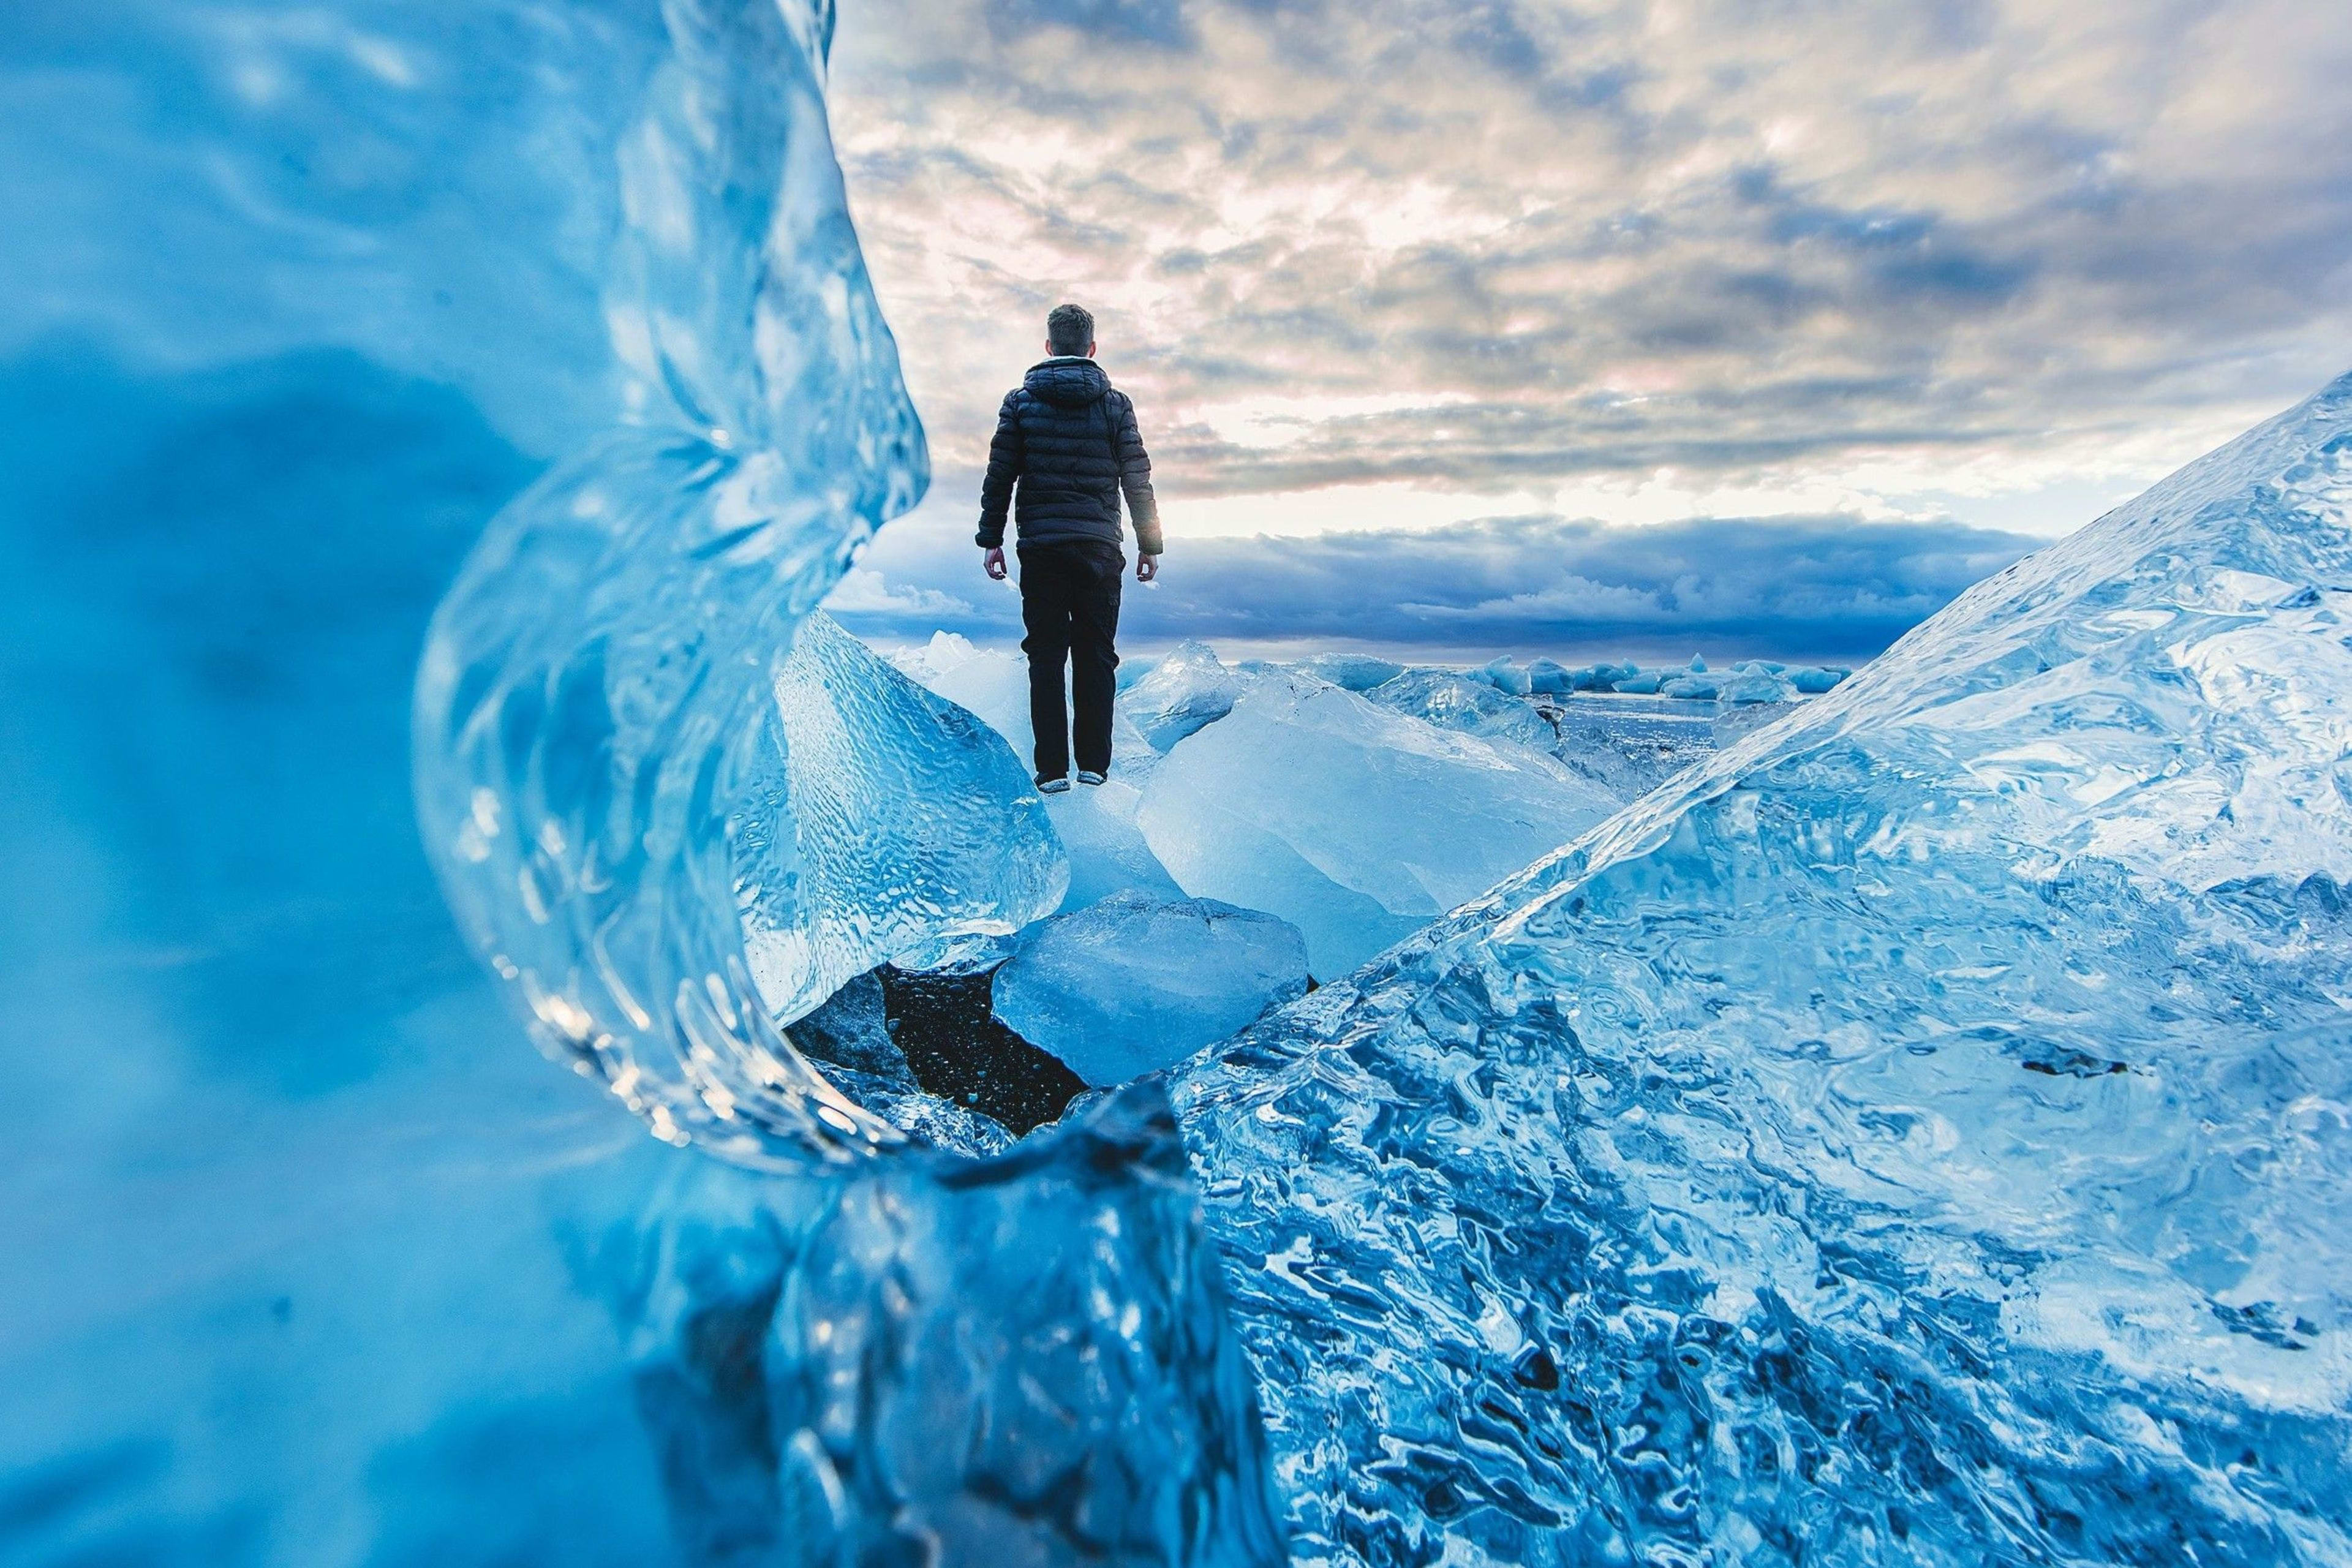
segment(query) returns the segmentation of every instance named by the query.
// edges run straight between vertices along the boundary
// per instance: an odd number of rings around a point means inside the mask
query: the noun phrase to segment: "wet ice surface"
[[[1272,1006],[1306,992],[1308,977],[1306,942],[1297,928],[1274,916],[1203,900],[1166,900],[1128,890],[1030,929],[994,979],[993,1013],[1007,1027],[1056,1055],[1091,1086],[1114,1085],[1169,1068],[1202,1047],[1235,1033]]]
[[[1302,1561],[1451,1561],[2345,1562],[2352,1399],[2342,1206],[2352,1194],[2352,936],[2344,892],[2352,875],[2352,376],[2082,531],[1979,585],[1839,690],[1743,740],[1345,983],[1325,987],[1181,1075],[1176,1094],[1254,1356]]]

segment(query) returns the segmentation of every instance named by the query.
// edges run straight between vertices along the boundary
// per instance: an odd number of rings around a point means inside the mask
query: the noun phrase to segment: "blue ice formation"
[[[794,1055],[752,984],[734,905],[728,818],[761,758],[773,663],[875,525],[912,502],[926,479],[921,440],[849,226],[824,128],[820,71],[830,12],[711,2],[667,11],[672,52],[649,79],[636,121],[619,140],[620,218],[603,302],[615,358],[625,368],[625,416],[563,458],[494,521],[436,613],[417,681],[415,775],[423,834],[460,926],[517,995],[543,1049],[601,1079],[662,1136],[750,1160],[851,1153],[899,1136]]]
[[[0,1246],[25,1264],[0,1295],[0,1560],[13,1564],[1099,1561],[1259,1564],[1282,1558],[1254,1404],[1164,1098],[1129,1090],[995,1161],[944,1159],[794,1054],[756,996],[742,948],[733,829],[771,757],[774,679],[800,623],[867,531],[921,491],[923,450],[844,209],[819,93],[830,5],[793,1],[132,4],[22,8],[0,32],[0,176],[27,221],[0,248],[0,676],[5,1068],[26,1100],[0,1147]],[[520,1045],[509,994],[582,1077],[552,1072]],[[607,1085],[664,1131],[761,1168],[751,1172],[646,1136]]]
[[[1355,975],[1270,1017],[1180,1076],[1175,1091],[1252,1353],[1300,1560],[1338,1562],[2341,1563],[2352,1559],[2352,1316],[2345,1213],[2352,1187],[2352,375],[2065,540],[1979,584],[1839,689],[1759,730]]]
[[[1237,1032],[1274,1005],[1305,993],[1308,978],[1307,945],[1297,928],[1272,915],[1205,900],[1167,900],[1123,889],[1079,911],[1043,922],[1022,934],[1012,957],[993,976],[993,1012],[1009,1028],[1057,1057],[1091,1086],[1116,1085],[1172,1066],[1196,1051]]]
[[[730,847],[751,974],[772,1017],[786,1025],[808,1013],[853,978],[911,949],[968,936],[1007,936],[1060,907],[1070,866],[1027,772],[1003,739],[967,710],[937,697],[885,662],[820,612],[800,625],[790,655],[778,665],[761,745],[735,809]]]
[[[1403,666],[1394,661],[1363,654],[1327,653],[1311,657],[1297,666],[1301,671],[1353,691],[1365,692],[1406,672]]]
[[[190,3],[18,8],[0,38],[14,228],[0,297],[0,755],[9,784],[0,1024],[18,1109],[0,1146],[0,1248],[23,1264],[0,1297],[0,1558],[11,1563],[799,1562],[2340,1563],[2347,1560],[2347,838],[2352,383],[2338,386],[1965,598],[1872,669],[1784,715],[1365,971],[1293,1004],[1173,1081],[1185,1122],[1139,1085],[992,1159],[946,1158],[851,1073],[898,1082],[870,1032],[787,1049],[743,955],[736,847],[794,630],[866,531],[920,489],[920,447],[847,228],[818,92],[828,10],[798,2],[443,6]],[[509,991],[585,1079],[620,1090],[682,1151],[514,1046]],[[417,796],[464,937],[454,933],[412,822],[410,695],[430,615],[450,580],[415,718]],[[1447,858],[1486,851],[1494,820],[1464,811]],[[1251,698],[1166,758],[1244,731]],[[1290,750],[1308,786],[1344,772]]]
[[[1152,773],[1137,818],[1152,850],[1188,893],[1279,915],[1304,931],[1316,976],[1339,975],[1607,816],[1617,799],[1539,752],[1434,726],[1310,677],[1267,675],[1251,683],[1228,715],[1181,740]]]
[[[1213,648],[1203,642],[1189,641],[1179,645],[1156,663],[1151,671],[1121,694],[1119,705],[1156,751],[1165,753],[1179,742],[1228,714],[1248,683],[1247,677],[1223,663]]]
[[[1489,681],[1438,669],[1420,669],[1403,673],[1363,693],[1372,702],[1443,727],[1550,752],[1558,739],[1553,725],[1530,703],[1506,693]]]

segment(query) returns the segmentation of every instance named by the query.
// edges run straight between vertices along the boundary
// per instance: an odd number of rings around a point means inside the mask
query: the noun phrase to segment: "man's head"
[[[1055,308],[1047,317],[1047,348],[1050,354],[1057,356],[1092,356],[1096,349],[1094,319],[1088,310],[1074,303],[1065,303]]]

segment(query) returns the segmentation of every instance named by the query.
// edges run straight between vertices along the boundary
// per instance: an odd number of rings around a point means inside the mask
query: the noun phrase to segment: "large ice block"
[[[775,676],[773,718],[730,833],[751,974],[770,1011],[781,1024],[803,1016],[856,976],[910,948],[965,936],[1006,936],[1061,906],[1070,867],[1025,770],[1003,739],[968,711],[925,690],[818,612],[803,623]]]
[[[1176,744],[1147,785],[1139,820],[1153,851],[1188,893],[1280,914],[1305,931],[1317,976],[1340,974],[1435,916],[1472,898],[1532,858],[1572,838],[1612,809],[1615,800],[1543,755],[1427,724],[1307,676],[1266,676],[1255,682],[1226,716]]]
[[[1303,1559],[1367,1563],[1434,1560],[2340,1563],[2352,1558],[2343,1500],[2352,1480],[2352,376],[1978,586],[1864,670],[1699,765],[1356,976],[1299,1002],[1180,1077],[1177,1089],[1267,1402]]]
[[[1276,917],[1207,900],[1171,900],[1129,890],[1118,892],[1083,910],[1050,920],[1024,932],[1013,957],[993,977],[993,1012],[1008,1027],[1057,1057],[1092,1086],[1114,1085],[1168,1067],[1249,1024],[1271,1005],[1304,993],[1308,976],[1306,942],[1297,928]]]

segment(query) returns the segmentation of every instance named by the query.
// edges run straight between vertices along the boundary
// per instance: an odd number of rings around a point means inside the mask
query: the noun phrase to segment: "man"
[[[1079,783],[1100,785],[1109,769],[1117,655],[1114,647],[1124,567],[1118,497],[1124,491],[1138,546],[1137,581],[1154,580],[1162,546],[1150,465],[1130,400],[1114,389],[1096,363],[1093,316],[1076,304],[1062,304],[1048,314],[1047,357],[1003,401],[983,487],[977,540],[988,576],[1001,581],[1008,574],[1003,545],[1009,503],[1016,522],[1037,786],[1045,795],[1066,791],[1074,740]],[[1070,665],[1074,724],[1065,708],[1064,668]]]

